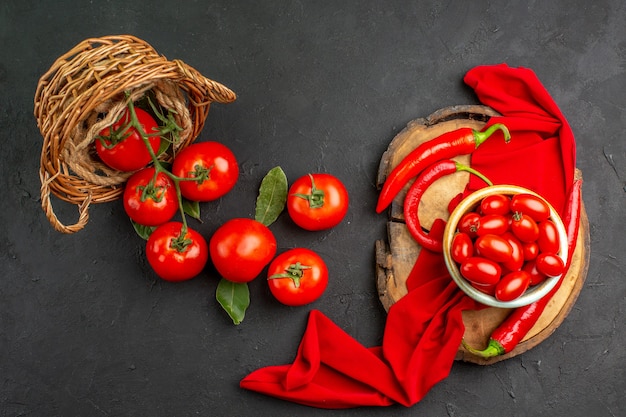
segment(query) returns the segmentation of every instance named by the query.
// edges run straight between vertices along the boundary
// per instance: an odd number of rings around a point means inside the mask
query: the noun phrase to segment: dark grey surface
[[[625,334],[626,266],[625,260],[626,185],[626,6],[622,0],[526,2],[362,1],[259,2],[219,1],[138,2],[5,0],[0,7],[0,164],[3,195],[0,201],[0,416],[325,416],[487,416],[626,416]],[[177,286],[156,280],[143,259],[143,246],[130,227],[119,202],[94,206],[87,228],[72,236],[54,232],[40,209],[38,168],[41,138],[31,111],[37,81],[59,55],[85,38],[125,32],[141,37],[170,59],[178,58],[239,93],[235,104],[213,106],[200,139],[227,142],[239,159],[243,172],[234,190],[219,202],[203,205],[203,224],[198,227],[206,237],[221,223],[234,216],[251,216],[260,179],[272,166],[281,165],[290,180],[311,171],[330,171],[344,180],[352,196],[351,208],[343,224],[329,232],[309,233],[296,229],[285,215],[273,226],[281,250],[298,245],[318,250],[329,262],[332,280],[323,298],[313,305],[362,343],[370,347],[380,343],[386,315],[377,298],[374,274],[374,241],[385,236],[385,218],[374,214],[377,191],[374,184],[378,163],[390,140],[411,120],[450,105],[477,103],[473,94],[462,82],[463,74],[475,65],[502,63],[533,68],[569,120],[578,141],[578,166],[584,173],[584,199],[591,223],[591,260],[586,283],[571,314],[548,340],[521,356],[487,367],[457,363],[449,376],[414,407],[367,408],[339,411],[320,411],[241,390],[238,381],[257,367],[292,361],[311,307],[289,308],[276,304],[260,279],[251,284],[252,303],[244,323],[235,328],[213,299],[218,278],[210,268],[199,278]],[[75,207],[57,209],[65,222],[75,221]]]

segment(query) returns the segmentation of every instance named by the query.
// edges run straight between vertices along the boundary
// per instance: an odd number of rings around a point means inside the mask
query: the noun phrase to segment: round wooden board
[[[568,315],[582,288],[587,274],[590,249],[589,226],[584,204],[581,214],[578,240],[569,270],[560,288],[547,306],[535,325],[517,347],[506,355],[485,359],[472,354],[460,346],[456,359],[483,365],[491,364],[520,354],[534,347],[550,336]],[[395,198],[389,211],[388,232],[387,240],[377,240],[376,247],[377,286],[380,300],[386,310],[407,293],[406,281],[420,251],[420,247],[411,236],[404,223],[403,210],[403,201],[410,184]],[[414,120],[392,140],[379,165],[377,185],[381,187],[392,168],[420,144],[449,131],[464,127],[481,129],[491,116],[499,115],[492,108],[476,105],[446,107],[426,117]],[[447,205],[450,200],[464,189],[469,177],[468,173],[457,173],[438,180],[427,190],[420,204],[420,221],[427,230],[436,218],[448,219]],[[511,310],[489,307],[478,311],[464,311],[463,318],[465,329],[464,339],[470,346],[479,349],[486,347],[491,333],[507,316]],[[469,156],[454,158],[463,164],[469,164]],[[577,168],[575,177],[582,178],[581,173]]]

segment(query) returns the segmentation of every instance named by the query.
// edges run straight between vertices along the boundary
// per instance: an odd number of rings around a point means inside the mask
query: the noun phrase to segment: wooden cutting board
[[[568,315],[582,288],[587,274],[590,250],[590,243],[588,219],[583,205],[581,214],[578,241],[569,270],[560,288],[547,306],[536,324],[514,350],[505,355],[487,359],[476,356],[460,346],[456,359],[483,365],[491,364],[520,354],[534,347],[550,336]],[[386,310],[407,293],[406,281],[420,251],[420,247],[411,236],[404,223],[403,201],[410,184],[408,184],[391,205],[387,227],[388,239],[376,241],[376,256],[377,286],[380,300]],[[449,131],[464,127],[482,129],[490,117],[499,115],[492,108],[478,105],[462,105],[441,109],[427,117],[411,121],[392,141],[380,162],[377,180],[377,186],[381,187],[390,171],[410,152],[420,144]],[[429,229],[436,218],[448,219],[447,205],[450,200],[464,189],[470,174],[460,172],[437,180],[426,192],[419,207],[420,220],[423,227]],[[477,311],[463,311],[465,330],[464,340],[471,346],[478,349],[486,347],[491,333],[511,313],[510,309],[490,307]],[[454,158],[469,166],[469,155]],[[577,168],[576,177],[582,179],[582,174]]]

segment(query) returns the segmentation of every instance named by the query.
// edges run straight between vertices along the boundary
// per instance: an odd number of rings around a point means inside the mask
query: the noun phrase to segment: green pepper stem
[[[481,350],[476,349],[469,346],[465,340],[462,340],[463,347],[471,353],[475,355],[486,359],[502,355],[506,353],[504,347],[497,341],[493,339],[490,339],[488,345],[485,349]]]
[[[487,177],[478,171],[468,166],[462,164],[455,161],[456,169],[458,171],[465,171],[470,173],[471,174],[475,175],[480,178],[491,187],[493,184]]]
[[[499,130],[503,132],[505,142],[507,143],[510,141],[511,137],[510,133],[508,129],[503,123],[497,123],[492,125],[484,131],[473,131],[475,142],[475,147],[477,148],[486,140],[496,131]]]

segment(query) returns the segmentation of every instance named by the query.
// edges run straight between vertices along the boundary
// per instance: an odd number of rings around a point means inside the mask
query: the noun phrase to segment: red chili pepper
[[[560,287],[566,274],[564,273],[554,288],[547,294],[539,300],[529,305],[515,309],[499,327],[492,333],[487,347],[483,350],[473,349],[463,342],[464,346],[472,353],[485,358],[495,357],[509,352],[514,349],[536,323],[548,303]],[[581,198],[582,180],[580,179],[575,181],[569,196],[567,208],[564,218],[568,240],[568,257],[565,270],[569,269],[577,240],[582,202]]]
[[[392,201],[409,180],[418,175],[427,167],[435,162],[457,156],[470,154],[497,130],[502,130],[507,143],[510,139],[510,133],[504,124],[496,123],[483,132],[468,128],[463,128],[448,132],[438,137],[423,143],[406,156],[391,172],[386,180],[380,193],[376,209],[376,213],[381,213]]]
[[[460,171],[466,171],[478,176],[488,184],[492,185],[490,181],[477,171],[469,167],[452,160],[443,160],[432,164],[423,171],[414,182],[410,188],[404,200],[404,213],[406,225],[408,229],[416,241],[423,247],[435,252],[442,252],[443,248],[442,241],[427,234],[421,227],[418,214],[419,203],[425,191],[433,182],[442,177],[449,174]]]

